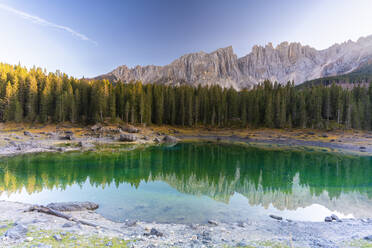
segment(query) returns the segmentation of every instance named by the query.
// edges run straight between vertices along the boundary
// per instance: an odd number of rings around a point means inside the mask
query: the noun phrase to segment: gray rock
[[[62,140],[73,140],[73,135],[71,134],[65,134],[67,135],[60,136],[59,139]]]
[[[340,220],[338,216],[334,214],[331,215],[332,220],[339,221]]]
[[[333,218],[332,220],[332,217],[328,216],[324,218],[326,219],[323,221],[328,222],[332,222]]]
[[[133,142],[137,140],[137,137],[135,135],[129,134],[121,134],[119,138],[119,141],[126,142]]]
[[[64,228],[68,228],[73,227],[73,223],[69,222],[67,222],[61,226]]]
[[[126,132],[131,133],[139,133],[140,130],[132,126],[128,125],[129,126],[120,126],[121,129]]]
[[[155,144],[156,143],[160,143],[162,141],[157,137],[155,138],[154,139]]]
[[[218,222],[213,220],[208,220],[208,224],[216,226],[218,226]]]
[[[99,206],[98,204],[91,202],[60,202],[56,203],[51,203],[46,206],[57,211],[76,211],[93,210],[97,209]]]
[[[28,131],[24,131],[24,135],[27,136],[32,137],[33,136],[32,133],[31,133]]]
[[[365,237],[364,236],[364,240],[371,241],[372,243],[372,235],[369,235]]]
[[[246,225],[244,222],[240,221],[237,223],[237,226],[244,228]]]
[[[90,128],[91,130],[91,131],[95,132],[99,131],[102,127],[100,124],[96,124]]]
[[[127,227],[132,227],[137,225],[137,221],[135,220],[128,220],[124,221],[124,226]]]
[[[113,242],[112,241],[108,241],[106,244],[106,246],[113,246]]]
[[[156,229],[154,228],[153,227],[149,233],[145,233],[144,235],[147,236],[153,235],[158,237],[162,237],[164,234]]]
[[[137,81],[142,81],[144,84],[156,82],[166,84],[207,85],[219,85],[226,88],[233,87],[238,89],[249,88],[267,79],[271,79],[272,82],[285,83],[293,80],[296,85],[305,81],[317,78],[340,75],[358,68],[370,59],[372,53],[370,46],[372,40],[372,36],[360,38],[356,43],[352,41],[334,45],[326,49],[320,50],[298,43],[283,42],[275,47],[270,43],[264,46],[257,45],[253,46],[252,51],[245,56],[238,58],[231,46],[218,49],[210,53],[201,52],[186,54],[175,60],[170,64],[163,66],[156,66],[152,65],[129,68],[123,65],[106,74],[96,77],[96,79],[107,79],[113,82],[120,81],[126,82]]]
[[[237,247],[246,247],[247,245],[245,242],[241,241],[237,243],[236,246]]]
[[[53,235],[53,238],[57,241],[62,241],[62,237],[58,234],[54,234],[56,235]]]
[[[166,135],[165,137],[164,135],[163,142],[168,143],[177,143],[178,141],[178,139],[176,137],[168,135]]]
[[[4,236],[9,238],[12,239],[20,239],[24,237],[27,234],[28,230],[24,225],[20,224],[16,224],[16,225],[9,229],[5,232]]]
[[[280,216],[275,215],[272,214],[268,216],[270,217],[277,220],[281,220],[284,219]]]

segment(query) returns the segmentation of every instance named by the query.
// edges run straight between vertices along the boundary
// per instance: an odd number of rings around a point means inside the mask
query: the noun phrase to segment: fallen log
[[[33,206],[23,212],[31,212],[35,211],[51,215],[58,217],[63,218],[67,220],[76,222],[77,223],[94,227],[99,227],[99,225],[82,220],[77,219],[71,216],[52,209],[48,207],[36,205]]]

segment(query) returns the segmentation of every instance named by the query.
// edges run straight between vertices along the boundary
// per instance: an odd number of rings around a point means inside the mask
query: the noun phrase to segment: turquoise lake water
[[[101,207],[96,211],[113,221],[123,221],[127,219],[146,221],[185,223],[204,223],[210,219],[227,222],[236,221],[251,221],[267,219],[269,214],[276,214],[294,220],[323,221],[325,216],[335,213],[341,217],[372,218],[372,158],[315,152],[284,151],[267,150],[237,145],[206,143],[181,143],[174,146],[152,146],[111,153],[105,152],[71,153],[55,154],[51,153],[22,155],[14,157],[0,158],[0,200],[7,200],[41,204],[62,201],[92,201],[98,203]]]

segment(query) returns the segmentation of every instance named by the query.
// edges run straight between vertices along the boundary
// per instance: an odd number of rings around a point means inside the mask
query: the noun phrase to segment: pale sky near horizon
[[[298,42],[323,50],[335,43],[340,43],[350,39],[356,41],[359,37],[372,35],[372,0],[262,0],[206,1],[140,0],[115,1],[85,0],[77,1],[69,0],[59,1],[37,0],[32,1],[22,0],[0,0],[0,61],[12,64],[20,63],[28,67],[35,65],[51,71],[59,70],[76,77],[91,77],[108,72],[120,65],[125,64],[129,66],[153,64],[158,65],[165,65],[186,53],[201,51],[210,52],[219,48],[232,45],[239,58],[250,52],[253,45],[264,45],[271,41],[275,46],[283,41]]]

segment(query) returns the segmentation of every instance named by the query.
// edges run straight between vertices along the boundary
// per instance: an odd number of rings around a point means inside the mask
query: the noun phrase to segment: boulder
[[[126,126],[120,126],[121,129],[126,132],[131,133],[139,133],[140,130],[132,126],[128,125]]]
[[[47,205],[47,207],[57,211],[76,211],[93,210],[97,209],[99,206],[98,204],[91,202],[59,202],[57,203],[51,203]]]
[[[137,140],[137,137],[135,135],[129,134],[121,134],[119,138],[119,141],[126,142],[133,142]]]
[[[16,224],[15,226],[9,229],[5,232],[4,236],[9,238],[12,239],[20,239],[24,237],[27,233],[28,231],[27,227],[26,227],[21,224]]]

